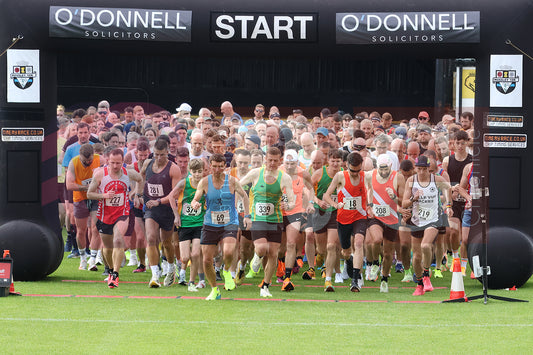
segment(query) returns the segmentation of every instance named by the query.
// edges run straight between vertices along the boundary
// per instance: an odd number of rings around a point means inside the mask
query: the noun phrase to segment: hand
[[[191,207],[196,210],[200,208],[201,206],[201,205],[198,201],[194,200],[191,203]]]
[[[453,209],[451,207],[447,207],[445,210],[445,211],[448,216],[448,217],[452,217],[453,215]]]
[[[344,203],[342,202],[341,202],[337,204],[337,209],[342,209],[344,207]]]
[[[177,227],[181,227],[181,219],[179,215],[176,215],[174,219],[174,225]]]
[[[374,218],[374,214],[373,209],[371,206],[367,206],[367,218]]]
[[[306,210],[307,214],[313,214],[315,211],[314,205],[310,204],[307,208]]]
[[[388,187],[385,190],[390,198],[392,199],[396,198],[396,196],[392,188]]]
[[[324,200],[320,200],[319,199],[318,204],[322,209],[326,209],[330,207],[330,205],[326,202]]]
[[[287,210],[285,211],[289,210],[289,204],[286,202],[281,202],[280,204],[280,208],[283,210]]]
[[[115,191],[111,191],[113,190],[107,192],[102,195],[103,199],[109,199],[114,197],[115,195]]]
[[[251,218],[247,217],[246,216],[243,220],[243,224],[246,230],[250,230],[252,227],[252,223]]]
[[[159,200],[151,200],[147,202],[146,203],[146,207],[150,209],[153,207],[159,206],[161,204]]]
[[[467,200],[466,204],[465,205],[465,209],[471,209],[472,207],[472,200]]]
[[[398,211],[401,213],[404,220],[409,219],[412,215],[412,210],[410,209],[400,208],[399,206]]]
[[[416,201],[418,201],[421,196],[423,195],[423,191],[422,190],[418,190],[414,193],[413,198],[413,200]]]

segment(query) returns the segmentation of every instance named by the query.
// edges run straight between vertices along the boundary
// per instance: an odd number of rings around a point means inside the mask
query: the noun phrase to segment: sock
[[[353,280],[358,280],[359,278],[360,273],[360,269],[358,268],[353,268]]]
[[[418,279],[417,277],[417,284],[423,286],[423,279],[422,278]]]
[[[326,277],[325,279],[326,283],[327,281],[331,281],[331,277]]]
[[[426,277],[429,277],[429,268],[424,268],[422,276],[424,277],[428,276]]]
[[[179,277],[181,278],[185,278],[186,274],[186,270],[184,269],[180,269],[179,273]]]
[[[372,262],[371,261],[367,261],[366,264],[367,268],[370,268],[372,264]]]
[[[403,263],[401,261],[397,261],[397,265],[403,266]]]
[[[264,287],[269,288],[269,285],[271,284],[264,282],[263,285],[263,289]]]
[[[90,255],[91,257],[96,258],[97,254],[98,254],[98,250],[92,250],[91,248]]]
[[[388,276],[382,276],[381,281],[389,282],[388,281]]]
[[[457,249],[456,251],[454,251],[452,252],[453,258],[459,258],[459,253]]]
[[[218,272],[216,271],[220,272],[220,267],[215,266],[215,271]]]
[[[118,271],[114,271],[113,274],[114,277],[118,278],[119,276],[119,272]]]
[[[141,263],[140,262],[139,268],[145,268],[145,265]]]
[[[198,273],[199,280],[201,281],[205,280],[205,274],[203,273]]]
[[[154,266],[150,266],[151,272],[152,270],[152,274],[153,276],[155,275],[159,276],[160,269],[158,265],[152,265]]]
[[[86,256],[86,250],[84,249],[78,249],[80,256]]]
[[[292,268],[287,268],[286,266],[285,271],[285,278],[290,278],[292,272]]]
[[[466,258],[461,258],[461,267],[466,268],[468,261],[468,259]]]

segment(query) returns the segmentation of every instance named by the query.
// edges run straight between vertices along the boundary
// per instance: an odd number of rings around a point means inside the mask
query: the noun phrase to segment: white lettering
[[[392,14],[386,16],[383,21],[384,25],[385,28],[390,31],[394,32],[398,30],[401,26],[401,20],[399,16],[394,14]],[[396,23],[396,27],[391,27],[390,24],[391,21],[388,21],[391,19],[395,19]]]
[[[287,16],[275,16],[274,19],[274,38],[279,40],[280,36],[280,32],[283,31],[287,33],[287,38],[289,39],[293,39],[293,33],[292,29],[293,21],[291,17]],[[285,21],[285,25],[281,25],[281,21]]]
[[[464,13],[464,29],[467,30],[474,30],[475,28],[474,26],[470,27],[468,25],[468,17],[467,13]]]
[[[414,18],[414,23],[407,13],[404,16],[404,31],[407,31],[407,24],[409,23],[411,27],[414,31],[418,31],[418,16],[415,15]]]
[[[164,13],[157,11],[155,11],[151,13],[151,27],[154,28],[161,29],[163,25],[159,24],[155,24],[157,23],[161,23],[163,21],[161,17],[163,14]]]
[[[117,14],[117,27],[120,27],[120,23],[122,22],[124,23],[124,27],[131,27],[131,11],[128,11],[127,14],[127,19],[125,16],[123,12],[122,11],[118,11]]]
[[[233,18],[231,16],[227,15],[222,15],[216,18],[216,25],[223,30],[227,30],[227,33],[223,33],[222,31],[218,30],[214,31],[218,38],[225,39],[230,39],[235,35],[235,31],[233,27],[224,22],[232,23],[234,22]]]
[[[179,25],[180,21],[180,14],[178,11],[176,14],[176,29],[185,30],[186,30],[186,28],[185,26],[181,26]],[[168,14],[169,13],[165,13],[165,19],[167,18]],[[166,27],[164,28],[168,28],[170,27]]]
[[[97,22],[103,27],[108,27],[112,25],[114,21],[114,14],[109,10],[103,10],[99,12],[97,16]],[[102,17],[107,14],[108,14],[110,18],[109,22],[107,23],[102,22]]]
[[[252,16],[235,16],[235,20],[241,22],[241,39],[247,39],[248,35],[247,33],[248,31],[248,22],[254,20],[254,17]]]
[[[431,20],[424,14],[422,14],[421,17],[422,17],[421,22],[421,30],[424,31],[425,29],[424,23],[425,24],[427,24],[430,30],[435,30],[436,26],[435,21],[435,14],[431,14],[432,18]]]
[[[347,15],[343,17],[341,21],[341,26],[344,30],[348,32],[352,32],[356,31],[359,25],[359,19],[354,15]],[[355,22],[354,23],[353,27],[348,28],[346,25],[347,20],[352,20]]]
[[[95,16],[93,12],[90,10],[82,9],[80,13],[80,25],[83,26],[89,26],[93,24],[95,20]],[[90,22],[84,22],[85,15],[88,15],[89,21]]]
[[[73,17],[72,13],[69,9],[63,8],[58,10],[57,10],[55,14],[55,20],[59,25],[63,25],[63,26],[67,25],[71,23]],[[60,15],[62,12],[66,12],[67,16],[67,20],[65,21],[61,21],[60,16]]]
[[[148,28],[149,19],[148,18],[149,14],[147,11],[144,15],[144,17],[143,19],[142,14],[137,11],[135,11],[134,16],[134,27],[138,28],[138,24],[139,22],[141,23],[143,27]]]
[[[382,25],[382,21],[380,17],[378,15],[374,15],[370,14],[366,17],[368,17],[367,22],[367,31],[376,31],[380,29]],[[376,27],[372,28],[371,23],[372,19],[376,20],[378,24]]]
[[[439,30],[450,30],[450,27],[444,24],[449,25],[449,14],[439,14]]]
[[[294,16],[294,21],[296,22],[300,22],[300,39],[307,39],[306,29],[307,27],[306,23],[312,21],[314,17],[310,16]]]
[[[263,35],[267,37],[267,39],[272,39],[272,34],[270,30],[267,22],[265,16],[259,16],[253,31],[251,35],[251,39],[256,39],[258,35]]]

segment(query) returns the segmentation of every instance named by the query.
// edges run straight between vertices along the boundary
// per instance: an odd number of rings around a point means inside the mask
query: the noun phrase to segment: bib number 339
[[[259,216],[268,216],[273,214],[274,212],[274,205],[271,203],[256,203],[256,215]]]

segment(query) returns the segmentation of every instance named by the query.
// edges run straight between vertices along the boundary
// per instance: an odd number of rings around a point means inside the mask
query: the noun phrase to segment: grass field
[[[100,272],[78,271],[79,259],[67,259],[66,254],[60,269],[41,282],[15,282],[15,289],[25,296],[0,298],[0,342],[3,354],[63,354],[126,354],[180,353],[193,354],[308,353],[313,354],[336,353],[466,353],[492,354],[533,353],[533,279],[517,291],[490,290],[490,294],[525,299],[531,303],[511,303],[492,300],[485,306],[481,300],[460,304],[442,304],[437,302],[449,298],[451,273],[446,272],[443,279],[432,279],[435,290],[420,297],[412,297],[414,283],[400,283],[401,274],[392,274],[389,294],[379,293],[379,282],[366,281],[361,294],[350,293],[348,280],[333,293],[323,293],[323,279],[303,281],[300,274],[293,278],[297,289],[289,293],[282,292],[279,284],[271,288],[273,299],[259,299],[258,277],[230,292],[222,290],[223,300],[211,302],[203,300],[209,293],[209,288],[195,293],[187,292],[187,288],[176,284],[169,288],[151,289],[147,286],[151,273],[132,274],[133,267],[125,267],[120,274],[119,289],[108,289]],[[482,290],[479,281],[464,278],[467,296],[480,294]]]

